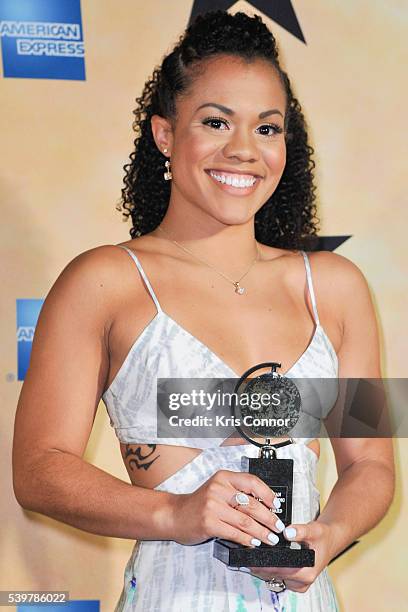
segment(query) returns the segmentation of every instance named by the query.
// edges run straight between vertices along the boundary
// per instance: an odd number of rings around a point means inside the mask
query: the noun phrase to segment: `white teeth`
[[[214,178],[220,183],[225,184],[238,188],[246,188],[254,185],[256,178],[252,177],[248,179],[244,178],[241,178],[236,175],[221,174],[217,174],[210,170],[210,175]]]

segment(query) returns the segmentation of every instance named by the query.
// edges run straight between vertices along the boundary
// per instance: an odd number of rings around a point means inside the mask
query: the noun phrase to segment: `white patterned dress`
[[[178,493],[189,493],[194,491],[220,469],[241,471],[241,456],[257,457],[258,449],[254,445],[220,446],[225,438],[197,438],[181,439],[157,437],[157,378],[235,378],[240,377],[223,360],[163,311],[139,260],[133,251],[125,249],[133,259],[156,306],[157,313],[132,346],[116,376],[102,398],[107,408],[111,423],[119,440],[128,444],[169,444],[203,449],[201,453],[158,486],[156,490]],[[276,595],[267,589],[264,581],[240,570],[233,570],[213,557],[213,541],[189,546],[170,541],[138,541],[125,569],[123,592],[114,612],[258,612],[262,611],[285,612],[329,612],[338,610],[336,598],[327,570],[323,570],[305,594],[287,590]],[[277,458],[290,458],[294,460],[293,523],[305,523],[315,519],[319,512],[319,493],[316,487],[317,455],[306,445],[312,438],[294,438],[294,443],[277,449]],[[316,325],[313,337],[305,351],[285,375],[289,378],[330,378],[338,380],[338,365],[336,353],[319,320],[308,257],[303,251],[307,279]],[[302,415],[309,423],[308,431],[320,431],[321,418],[327,414],[333,405],[337,388],[331,387],[323,398],[316,392],[309,403],[310,409]]]

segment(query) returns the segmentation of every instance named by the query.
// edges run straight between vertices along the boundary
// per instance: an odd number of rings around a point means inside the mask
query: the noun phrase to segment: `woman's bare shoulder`
[[[79,254],[69,261],[62,271],[59,278],[66,280],[76,278],[78,282],[82,282],[88,287],[90,280],[92,285],[98,282],[107,281],[115,283],[121,282],[118,276],[118,269],[125,274],[128,269],[133,270],[134,266],[127,266],[122,264],[131,260],[120,246],[125,246],[134,251],[139,250],[145,250],[144,241],[142,238],[134,240],[117,244],[106,244],[97,246],[87,250]]]
[[[312,269],[313,281],[315,276],[322,280],[335,278],[336,282],[355,280],[355,282],[363,282],[364,276],[358,266],[345,256],[329,251],[316,251],[306,252]],[[285,267],[301,273],[303,268],[303,258],[301,250],[294,250],[272,247],[266,245],[262,245],[262,254],[264,259],[270,261],[280,261],[284,262]]]
[[[75,256],[63,269],[56,280],[50,291],[48,301],[54,296],[58,296],[59,300],[68,298],[71,302],[77,296],[81,296],[81,301],[83,308],[92,310],[94,303],[98,303],[98,313],[107,320],[113,317],[128,299],[132,299],[133,303],[145,293],[142,280],[134,262],[128,253],[121,247],[125,247],[132,251],[137,257],[142,254],[143,266],[147,259],[153,259],[160,256],[155,238],[147,234],[140,237],[117,244],[104,244],[89,249]]]
[[[345,256],[326,251],[308,253],[312,272],[313,284],[320,309],[326,320],[335,320],[343,335],[346,328],[352,328],[356,323],[360,324],[362,319],[371,321],[372,326],[374,326],[374,314],[372,296],[366,277],[358,266]]]
[[[361,269],[353,262],[345,256],[329,251],[316,251],[308,254],[313,275],[313,280],[320,282],[329,287],[335,287],[337,292],[348,294],[358,288],[362,289],[367,287],[367,281]]]
[[[84,312],[89,310],[102,321],[108,322],[126,297],[127,288],[139,286],[134,282],[135,276],[135,265],[124,250],[113,244],[104,244],[87,250],[77,255],[67,263],[58,276],[50,289],[46,299],[48,305],[55,302],[75,303],[77,308]]]

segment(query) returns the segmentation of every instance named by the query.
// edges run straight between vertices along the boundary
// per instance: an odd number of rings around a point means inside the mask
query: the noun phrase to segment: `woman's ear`
[[[167,149],[166,155],[170,157],[171,155],[173,140],[173,131],[172,126],[169,120],[158,115],[153,115],[151,118],[151,126],[153,137],[158,148],[162,152]]]

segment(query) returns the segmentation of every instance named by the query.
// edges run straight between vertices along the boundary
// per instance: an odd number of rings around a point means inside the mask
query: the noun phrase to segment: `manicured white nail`
[[[273,504],[276,509],[279,509],[281,507],[281,503],[279,499],[280,498],[275,497],[273,500]]]
[[[239,567],[239,571],[246,573],[251,573],[251,570],[249,568],[245,567]]]
[[[275,533],[271,532],[272,533],[269,533],[267,537],[271,544],[275,545],[276,544],[279,542],[279,538]]]
[[[284,534],[286,538],[291,539],[296,537],[296,529],[292,527],[288,527],[284,530]]]
[[[275,528],[280,532],[282,532],[285,528],[285,526],[283,522],[279,519],[278,519],[275,525]]]
[[[261,545],[261,541],[260,540],[256,538],[252,538],[251,543],[254,546],[259,546]]]

